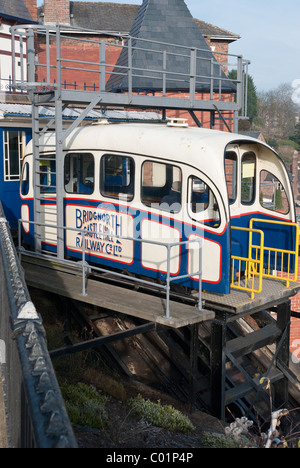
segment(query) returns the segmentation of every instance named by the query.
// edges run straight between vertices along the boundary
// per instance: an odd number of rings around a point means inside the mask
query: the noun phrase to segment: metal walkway
[[[190,325],[213,319],[215,315],[213,311],[204,309],[200,311],[196,306],[196,302],[191,305],[184,304],[179,302],[170,301],[170,317],[166,318],[166,298],[164,297],[147,294],[136,289],[136,284],[126,288],[90,278],[86,279],[86,295],[82,295],[82,281],[81,268],[75,264],[71,266],[66,263],[60,264],[44,259],[38,259],[22,253],[22,265],[24,269],[26,282],[30,286],[44,290],[85,303],[90,304],[109,310],[143,319],[158,324],[165,325],[172,328],[179,328]]]

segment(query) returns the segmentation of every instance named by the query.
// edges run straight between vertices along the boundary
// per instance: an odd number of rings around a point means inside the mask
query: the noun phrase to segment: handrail
[[[256,293],[261,293],[262,289],[263,267],[264,241],[264,235],[263,231],[251,228],[234,227],[230,228],[238,231],[249,232],[249,244],[248,257],[236,256],[232,255],[232,271],[231,288],[249,292],[251,293],[251,299],[254,299]],[[253,234],[258,234],[260,237],[260,245],[253,245]],[[237,282],[236,281],[235,272],[236,270],[235,265],[235,261],[238,261]],[[255,285],[255,278],[258,278],[258,285]],[[253,251],[257,252],[254,259],[253,257]],[[251,280],[250,286],[249,284],[249,280]],[[241,282],[244,281],[244,284]]]
[[[202,257],[203,239],[194,239],[180,242],[168,243],[131,237],[121,236],[110,234],[110,237],[123,240],[128,240],[136,242],[162,246],[167,249],[167,262],[166,285],[156,283],[155,286],[166,291],[166,305],[165,318],[170,320],[170,286],[171,282],[187,278],[197,277],[199,278],[198,301],[198,310],[202,312]],[[18,249],[20,256],[24,249],[21,244],[21,227],[22,223],[26,224],[37,225],[43,227],[48,227],[81,233],[83,235],[82,250],[82,260],[81,264],[82,274],[82,296],[86,296],[86,283],[87,273],[93,270],[101,272],[114,274],[112,275],[128,279],[127,275],[91,265],[86,262],[86,258],[85,237],[91,235],[91,231],[44,223],[20,219],[18,221]],[[192,244],[199,244],[199,270],[193,273],[190,272],[184,275],[171,275],[170,269],[171,257],[171,250],[175,247]],[[133,277],[129,278],[136,282],[153,286],[153,282]],[[69,263],[71,262],[64,259],[56,259],[62,263]]]
[[[102,31],[84,29],[57,24],[58,25],[27,25],[15,26],[11,28],[13,49],[13,85],[20,89],[36,90],[40,88],[51,89],[62,89],[64,80],[63,75],[64,70],[71,70],[96,74],[95,91],[102,93],[106,91],[106,77],[116,75],[127,76],[129,97],[133,94],[133,77],[145,78],[141,71],[160,82],[156,91],[165,97],[168,89],[168,81],[185,83],[192,107],[196,105],[197,84],[204,82],[212,99],[214,94],[219,95],[219,101],[223,100],[221,95],[226,92],[226,84],[234,82],[237,87],[237,103],[233,109],[243,107],[243,98],[244,76],[248,62],[244,60],[242,56],[221,52],[211,53],[210,49],[189,47],[142,38],[138,38],[126,35],[126,43],[121,45],[115,41],[91,40],[77,33],[93,34],[116,38],[124,40],[124,35],[113,34]],[[62,40],[69,40],[94,44],[99,46],[99,61],[92,62],[64,55],[61,46]],[[134,67],[132,57],[137,50],[159,54],[161,65],[156,69]],[[111,50],[115,48],[125,50],[128,56],[124,63],[120,64],[110,63],[107,51],[108,46]],[[36,60],[35,45],[35,34],[45,36],[45,59]],[[166,56],[174,56],[186,61],[181,72],[171,69]],[[52,63],[49,49],[54,37],[56,39],[57,49],[56,63]],[[207,67],[209,71],[207,76],[197,72],[197,64],[200,60],[208,63]],[[236,68],[237,72],[237,80],[231,80],[223,71],[224,67]],[[214,56],[223,56],[234,58],[236,63],[218,62]],[[28,78],[25,66],[25,45],[28,50]],[[16,65],[17,60],[22,66],[19,74]],[[112,93],[116,90],[112,89],[108,92]],[[75,89],[79,90],[78,82]],[[45,72],[38,73],[44,68]]]
[[[250,228],[252,228],[255,223],[262,223],[272,225],[276,225],[289,226],[295,229],[295,244],[293,250],[282,249],[278,248],[271,247],[264,245],[264,251],[269,253],[267,254],[268,260],[267,265],[264,266],[266,272],[262,273],[264,277],[282,280],[286,281],[286,286],[289,287],[290,282],[296,282],[298,278],[298,253],[299,231],[299,227],[297,223],[290,222],[261,219],[257,218],[252,218],[250,222]],[[284,255],[287,259],[287,272],[284,271]],[[293,273],[290,271],[292,267],[291,263],[291,257],[294,256],[294,262]],[[271,253],[274,257],[274,268],[271,268]],[[279,261],[281,256],[281,262]],[[290,276],[293,275],[293,278]]]

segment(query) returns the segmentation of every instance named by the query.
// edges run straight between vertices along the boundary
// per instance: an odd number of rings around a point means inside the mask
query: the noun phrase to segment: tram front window
[[[242,166],[241,189],[241,200],[242,204],[246,205],[250,205],[254,203],[255,199],[256,181],[256,155],[252,152],[246,152],[242,157]]]
[[[237,195],[237,154],[233,151],[228,151],[225,155],[225,173],[227,188],[228,196],[230,205],[231,205],[236,201]]]

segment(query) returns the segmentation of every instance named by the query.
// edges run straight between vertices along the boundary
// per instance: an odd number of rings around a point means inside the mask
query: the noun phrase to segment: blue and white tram
[[[270,147],[260,141],[240,135],[190,127],[171,122],[167,124],[106,123],[77,128],[64,143],[64,168],[55,168],[55,133],[46,133],[40,141],[40,161],[39,182],[41,194],[42,222],[56,226],[56,170],[64,170],[64,185],[63,190],[65,226],[74,230],[65,230],[65,255],[77,259],[82,257],[83,241],[88,262],[118,269],[125,269],[139,275],[155,278],[165,278],[167,269],[165,249],[160,245],[134,241],[133,238],[171,243],[177,243],[195,239],[203,239],[203,289],[228,295],[233,280],[248,269],[257,270],[262,264],[248,253],[255,248],[254,238],[263,231],[264,241],[263,262],[272,264],[272,270],[277,269],[280,261],[285,274],[295,268],[296,258],[284,259],[284,251],[296,251],[295,211],[292,188],[287,170],[282,160]],[[20,187],[22,203],[21,217],[23,240],[34,247],[34,225],[25,222],[34,220],[34,198],[32,145],[29,143],[24,157],[22,178]],[[189,287],[197,288],[197,279],[192,278],[198,256],[189,245],[176,245],[172,251],[170,270],[172,276],[191,275],[180,282]],[[56,227],[45,227],[42,232],[42,249],[52,252],[56,250]],[[243,266],[241,261],[234,265],[231,258],[249,260]],[[82,236],[82,230],[88,231],[88,235]]]

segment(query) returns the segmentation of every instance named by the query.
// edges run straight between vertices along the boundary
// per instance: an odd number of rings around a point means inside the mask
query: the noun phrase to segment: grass
[[[63,395],[70,420],[74,426],[81,426],[99,429],[104,429],[108,421],[108,417],[106,407],[107,398],[96,390],[92,385],[88,385],[84,383],[79,383],[76,385],[65,384],[61,386],[62,395]]]
[[[137,397],[128,401],[129,404],[137,414],[151,424],[171,431],[176,431],[189,434],[195,429],[189,418],[174,408],[170,405],[161,405],[160,401],[154,403],[149,400],[145,400],[140,394]]]

